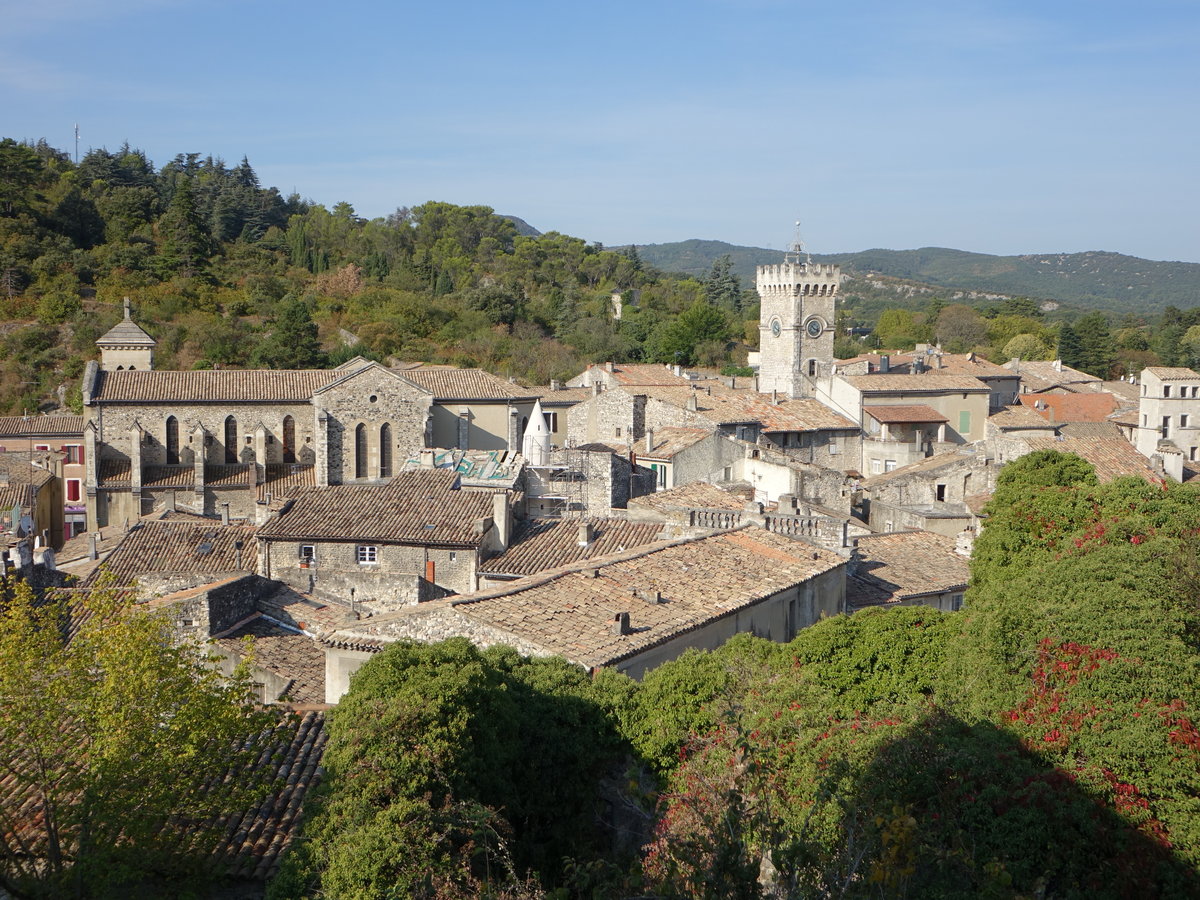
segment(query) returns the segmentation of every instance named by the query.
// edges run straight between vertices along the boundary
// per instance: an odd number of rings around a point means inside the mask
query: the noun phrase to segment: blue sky
[[[367,217],[429,200],[488,205],[535,225],[611,245],[705,238],[781,249],[792,239],[796,219],[812,252],[939,246],[999,254],[1109,250],[1157,259],[1200,261],[1200,2],[892,2],[748,0],[434,3],[289,0],[0,0],[0,135],[73,149],[73,125],[79,122],[82,150],[131,142],[160,166],[182,151],[219,155],[232,165],[247,154],[263,182],[331,206],[344,199]]]

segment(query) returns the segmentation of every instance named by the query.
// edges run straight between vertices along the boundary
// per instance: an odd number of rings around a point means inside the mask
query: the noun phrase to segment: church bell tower
[[[763,392],[777,391],[791,398],[812,396],[815,380],[832,374],[835,319],[835,300],[841,279],[839,266],[831,264],[814,264],[797,240],[786,255],[783,264],[757,266],[756,287],[760,297],[760,357],[759,390]]]

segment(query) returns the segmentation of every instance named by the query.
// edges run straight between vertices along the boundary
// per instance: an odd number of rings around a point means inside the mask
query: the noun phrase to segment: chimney
[[[88,536],[88,559],[95,560],[98,558],[98,545],[99,533],[90,533]]]
[[[773,388],[771,392],[771,401],[772,405],[778,405],[778,394],[777,389]]]
[[[664,599],[660,591],[656,590],[648,590],[646,591],[639,592],[639,595],[649,604],[655,605],[663,603]]]
[[[673,374],[678,377],[681,377],[681,365],[673,365]]]
[[[592,523],[585,521],[579,524],[578,529],[578,545],[581,547],[586,547],[594,541],[595,537],[595,531]]]
[[[655,445],[654,442],[654,429],[647,428],[645,432],[645,447],[644,452],[649,455],[653,450]]]
[[[550,379],[550,391],[559,391],[563,390],[563,381],[555,379]]]
[[[890,356],[882,353],[879,357],[878,370],[879,374],[885,374],[889,372],[890,368]]]
[[[229,526],[230,522],[230,516],[229,503],[224,501],[221,505],[221,520],[222,526]]]
[[[1053,361],[1053,367],[1055,371],[1060,372],[1062,371],[1062,359],[1057,359]]]
[[[601,391],[601,385],[599,381],[593,381],[591,384],[592,397],[598,397]]]
[[[435,451],[430,448],[422,448],[418,453],[419,464],[421,468],[435,468]]]
[[[168,491],[165,496],[164,505],[165,512],[175,512],[177,508],[176,505],[176,491]]]
[[[1020,361],[1021,361],[1019,357],[1015,357],[1010,359],[1010,369],[1015,373],[1019,373],[1020,369]]]
[[[697,402],[694,390],[689,396],[686,403],[687,410],[692,411],[698,411]]]
[[[605,363],[605,371],[608,373],[612,373],[614,370],[614,363],[610,360]]]
[[[623,636],[631,633],[629,612],[621,612],[614,615],[611,625],[611,634]]]
[[[512,525],[512,517],[507,492],[498,492],[493,495],[493,521],[499,548],[502,551],[508,548],[511,537]]]

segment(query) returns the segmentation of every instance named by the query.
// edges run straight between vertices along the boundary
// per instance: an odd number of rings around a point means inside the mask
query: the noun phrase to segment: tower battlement
[[[835,294],[841,282],[840,266],[836,264],[825,264],[785,262],[780,264],[758,266],[756,272],[756,287],[760,293],[767,291],[786,291],[794,295],[819,296],[827,296]]]

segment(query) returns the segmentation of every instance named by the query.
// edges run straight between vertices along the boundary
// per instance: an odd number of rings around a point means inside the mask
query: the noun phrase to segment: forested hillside
[[[923,248],[899,251],[875,249],[852,253],[812,255],[813,261],[839,263],[848,275],[861,277],[872,274],[938,287],[942,291],[1029,297],[1114,313],[1156,316],[1170,306],[1189,308],[1200,305],[1200,263],[1152,261],[1109,252],[999,256],[941,248]],[[745,284],[752,286],[755,266],[782,261],[783,252],[736,246],[718,241],[690,240],[676,243],[640,246],[638,250],[646,261],[664,270],[695,275],[705,274],[715,260],[728,255],[735,271]]]
[[[721,364],[733,359],[757,308],[745,308],[736,284],[665,275],[644,264],[635,251],[615,252],[554,232],[539,234],[522,220],[494,215],[491,209],[428,202],[370,221],[343,201],[330,209],[261,185],[247,158],[234,166],[196,153],[180,154],[160,168],[134,147],[92,150],[75,165],[67,154],[42,143],[32,145],[0,140],[0,301],[3,311],[0,414],[77,403],[78,378],[98,336],[119,320],[122,296],[131,297],[140,323],[158,340],[157,365],[166,368],[227,366],[326,367],[355,354],[476,365],[537,384],[574,374],[588,363],[606,359]],[[615,291],[627,297],[619,323],[612,314]]]
[[[972,561],[972,585],[960,614],[923,608],[875,609],[822,621],[783,646],[742,634],[714,653],[691,652],[634,682],[606,669],[593,678],[558,659],[523,659],[504,647],[481,652],[462,639],[431,646],[396,644],[363,666],[333,718],[322,796],[309,809],[304,834],[271,890],[273,898],[429,896],[434,897],[893,898],[1200,897],[1200,565],[1195,547],[1200,514],[1196,487],[1124,479],[1100,486],[1091,467],[1077,457],[1042,450],[1004,468]]]

